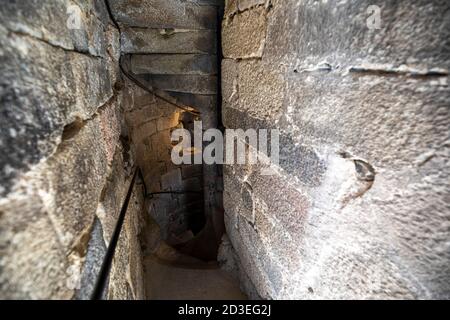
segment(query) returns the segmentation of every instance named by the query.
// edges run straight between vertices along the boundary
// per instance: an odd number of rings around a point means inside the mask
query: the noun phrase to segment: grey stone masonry
[[[212,54],[216,53],[216,34],[215,30],[200,30],[178,29],[160,29],[134,28],[124,27],[121,34],[122,39],[121,44],[123,53],[159,53],[170,54],[177,53],[181,54],[194,53],[207,53]]]
[[[138,77],[142,79],[152,87],[167,91],[208,95],[217,94],[217,76],[191,75],[149,75],[145,75]]]
[[[195,1],[169,0],[160,1],[158,0],[136,1],[122,0],[111,0],[111,6],[118,22],[127,26],[135,27],[158,28],[195,29],[215,29],[217,22],[217,7],[208,5],[200,5]]]
[[[72,299],[89,297],[114,228],[131,179],[130,168],[134,160],[127,151],[126,128],[122,123],[124,106],[118,62],[120,54],[119,31],[110,20],[104,1],[90,0],[31,0],[27,1],[2,1],[0,8],[0,193],[0,299]],[[107,294],[112,299],[144,299],[142,266],[138,236],[143,204],[142,190],[136,186],[112,266]],[[72,18],[80,18],[79,24],[72,25]],[[82,292],[78,285],[77,280],[81,280]]]
[[[173,54],[169,55],[159,54],[155,54],[151,55],[132,55],[131,60],[131,69],[134,74],[156,74],[163,75],[161,74],[184,75],[217,75],[217,57],[211,55],[193,54]]]
[[[280,133],[280,162],[271,175],[263,175],[260,166],[229,165],[224,168],[224,201],[227,232],[240,268],[238,274],[245,288],[254,288],[262,299],[450,299],[450,293],[450,173],[449,169],[450,91],[449,80],[450,58],[450,2],[420,0],[407,2],[390,0],[378,2],[367,0],[344,1],[282,0],[258,1],[230,0],[226,2],[222,36],[222,46],[225,59],[222,63],[223,122],[226,128],[278,129]],[[377,8],[380,13],[379,27],[370,23]]]

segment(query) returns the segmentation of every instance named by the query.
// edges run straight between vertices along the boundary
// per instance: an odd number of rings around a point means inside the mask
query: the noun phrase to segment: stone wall
[[[118,62],[120,52],[119,33],[110,19],[104,2],[97,0],[84,1],[53,0],[49,1],[7,1],[0,7],[0,71],[2,75],[0,82],[1,115],[0,120],[0,181],[0,298],[33,299],[59,299],[88,298],[102,261],[131,179],[133,160],[127,140],[127,134],[123,116],[123,95],[121,89]],[[142,187],[137,184],[113,264],[107,297],[116,299],[143,298],[142,267],[138,237],[143,206]]]
[[[179,128],[189,128],[193,121],[193,116],[130,82],[127,82],[127,106],[125,117],[129,130],[133,152],[136,156],[137,162],[142,169],[149,195],[146,204],[150,215],[159,224],[162,238],[171,244],[177,244],[189,232],[196,219],[204,219],[202,185],[202,165],[176,165],[172,162],[171,155],[173,147],[171,140],[172,131]],[[186,191],[190,193],[181,194]],[[181,192],[179,194],[171,192]]]
[[[121,49],[124,55],[124,65],[128,72],[140,83],[140,88],[130,82],[127,87],[128,97],[126,118],[139,165],[143,170],[149,193],[155,194],[148,197],[149,214],[159,223],[162,238],[172,245],[189,240],[202,229],[206,222],[205,216],[212,215],[215,203],[217,171],[215,166],[191,165],[187,164],[175,165],[171,159],[172,148],[178,143],[171,143],[172,130],[184,128],[193,131],[193,120],[202,120],[204,130],[217,126],[217,93],[218,89],[217,32],[216,28],[221,0],[195,0],[191,1],[173,0],[162,1],[156,0],[131,1],[127,0],[111,0],[111,10],[121,29]],[[198,152],[198,150],[183,150],[184,153]]]
[[[224,166],[224,192],[225,220],[230,241],[222,246],[220,259],[225,267],[235,271],[250,296],[270,299],[365,298],[450,298],[450,245],[450,174],[449,170],[450,150],[449,132],[450,124],[448,74],[450,63],[450,13],[448,1],[377,1],[381,11],[380,29],[370,29],[366,21],[371,15],[367,10],[374,1],[227,0],[222,37],[224,59],[222,65],[223,121],[226,128],[276,128],[280,130],[280,164],[272,176],[261,175],[259,166]]]

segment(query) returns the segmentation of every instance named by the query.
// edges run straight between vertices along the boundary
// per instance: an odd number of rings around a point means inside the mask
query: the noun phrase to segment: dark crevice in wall
[[[61,137],[63,141],[68,140],[72,138],[78,134],[78,133],[84,125],[84,121],[81,118],[77,117],[76,120],[71,123],[68,124],[64,127],[63,132]]]
[[[9,33],[12,33],[18,36],[31,38],[31,39],[44,43],[57,49],[58,49],[62,50],[66,52],[85,55],[93,58],[104,59],[105,57],[98,55],[93,55],[93,54],[83,50],[78,50],[75,48],[70,48],[62,46],[63,45],[56,44],[46,39],[41,38],[30,34],[25,32],[7,29]]]

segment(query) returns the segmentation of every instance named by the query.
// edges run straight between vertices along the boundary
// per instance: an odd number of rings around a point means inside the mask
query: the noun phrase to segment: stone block
[[[369,0],[359,0],[356,6],[349,2],[336,5],[330,2],[316,3],[309,1],[302,3],[291,1],[285,5],[278,3],[274,4],[274,8],[267,35],[266,47],[264,53],[269,61],[290,65],[294,69],[313,69],[319,67],[321,63],[325,62],[331,65],[333,69],[338,67],[342,70],[362,64],[379,64],[386,68],[399,66],[405,64],[415,69],[449,68],[450,59],[446,49],[449,45],[450,31],[448,27],[448,19],[440,13],[448,10],[448,3],[419,1],[409,6],[398,7],[396,1],[389,1],[380,6],[380,29],[369,29],[368,24],[374,16],[367,11],[374,3]],[[286,56],[287,52],[296,52],[291,56]],[[295,16],[292,12],[298,12],[299,16]],[[320,20],[320,28],[316,28]],[[296,61],[289,61],[291,57]],[[295,59],[301,57],[299,61]]]
[[[223,59],[221,66],[222,66],[221,75],[222,100],[224,107],[231,108],[239,109],[239,75],[238,62],[232,59]]]
[[[285,94],[285,81],[284,76],[270,66],[260,61],[243,61],[237,62],[231,59],[224,59],[222,62],[222,82],[223,108],[224,117],[226,116],[227,108],[232,108],[259,119],[263,119],[268,122],[275,121],[280,118]]]
[[[163,131],[176,127],[179,123],[179,113],[174,113],[170,116],[162,117],[157,120],[157,128],[158,132]]]
[[[252,58],[261,58],[263,54],[266,40],[267,18],[267,13],[265,7],[257,7],[257,8],[237,14],[232,17],[225,19],[222,25],[222,42],[223,54],[225,58],[239,59]]]
[[[137,127],[133,129],[133,140],[137,143],[143,143],[145,138],[146,139],[147,139],[157,132],[157,121],[159,120],[152,120],[141,124],[137,126]]]
[[[112,0],[111,7],[119,23],[129,26],[136,27],[159,28],[194,29],[216,29],[217,7],[200,5],[194,2],[185,2],[178,0],[171,0],[161,1],[155,0],[131,2],[126,0]]]
[[[67,0],[51,0],[44,3],[39,1],[30,1],[26,3],[19,1],[9,1],[5,3],[0,10],[0,19],[4,22],[3,26],[9,30],[18,34],[26,34],[34,38],[68,50],[73,50],[97,56],[106,57],[106,43],[107,43],[103,29],[109,22],[109,18],[105,17],[103,21],[94,14],[85,14],[90,10],[99,16],[103,16],[101,7],[89,1],[77,3]],[[79,25],[73,28],[68,28],[68,22],[71,17],[78,19]]]
[[[0,27],[0,39],[2,55],[4,60],[0,67],[2,75],[0,94],[3,100],[9,102],[5,105],[4,114],[0,120],[1,139],[0,143],[7,151],[0,158],[0,166],[12,169],[0,172],[4,190],[0,190],[0,194],[5,194],[11,182],[18,173],[27,171],[31,165],[35,164],[52,154],[55,150],[65,126],[79,119],[83,120],[92,117],[99,107],[105,104],[112,95],[112,89],[107,65],[104,60],[87,55],[63,50],[48,44],[20,34],[14,34],[8,35],[6,30]],[[31,78],[34,90],[29,89]]]
[[[162,162],[152,161],[154,162],[148,162],[144,168],[143,167],[143,172],[145,180],[148,186],[156,185],[160,185],[159,181],[161,176],[165,174],[167,171],[165,164]],[[155,190],[159,188],[159,189],[162,187],[158,186],[160,187],[155,188]],[[151,191],[153,192],[157,192],[161,190],[156,190],[158,191]]]
[[[122,53],[150,54],[215,54],[217,49],[216,42],[216,32],[213,30],[196,30],[174,29],[152,29],[130,28],[124,28],[121,35],[122,39]]]
[[[208,95],[187,93],[175,92],[168,92],[171,96],[175,98],[183,104],[189,106],[190,106],[204,114],[211,113],[211,111],[215,110],[217,103],[217,95]]]
[[[207,95],[212,95],[217,93],[217,76],[189,75],[142,75],[138,77],[142,79],[152,87],[167,91],[186,93],[200,94]]]
[[[129,112],[125,113],[125,118],[129,126],[132,127],[136,126],[137,127],[143,124],[150,122],[156,123],[158,118],[164,115],[164,110],[159,108],[157,104],[153,104],[142,108],[134,109]]]
[[[181,171],[180,169],[176,169],[164,174],[161,178],[161,185],[163,190],[176,190],[180,187],[182,182],[181,175]]]
[[[131,68],[133,73],[138,74],[174,75],[217,75],[217,59],[215,56],[199,54],[154,54],[150,55],[131,55]]]
[[[66,285],[66,271],[70,266],[74,272],[81,269],[87,246],[87,241],[99,200],[108,172],[106,151],[103,144],[98,143],[102,136],[98,118],[86,123],[77,133],[60,144],[56,153],[47,160],[26,174],[28,178],[19,181],[9,197],[1,198],[0,209],[4,213],[1,218],[4,229],[0,242],[4,249],[1,263],[7,267],[1,273],[2,293],[5,297],[28,298],[53,298],[70,299],[74,294],[73,288]],[[35,283],[36,277],[47,280],[39,284]],[[11,243],[13,229],[17,243]],[[17,219],[17,210],[21,211],[21,218]],[[50,225],[46,222],[51,215],[52,221]],[[36,264],[43,267],[36,269]]]
[[[238,12],[238,0],[225,0],[224,13],[224,19],[228,19],[228,18],[233,16],[234,15]]]

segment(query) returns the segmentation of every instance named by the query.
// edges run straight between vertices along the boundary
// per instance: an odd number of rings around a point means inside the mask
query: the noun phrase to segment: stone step
[[[152,87],[157,88],[164,91],[183,92],[185,93],[202,94],[208,95],[213,94],[217,94],[217,76],[191,75],[152,75],[149,74],[145,75],[136,75],[140,80],[145,82]]]
[[[198,54],[155,54],[153,55],[131,55],[131,71],[135,74],[175,75],[217,75],[217,59],[215,56]]]
[[[217,103],[217,95],[204,95],[187,93],[175,92],[168,91],[167,93],[176,99],[184,105],[191,106],[202,112],[206,110],[215,110]]]
[[[187,268],[183,265],[172,264],[153,255],[145,257],[144,261],[146,274],[146,291],[147,299],[152,300],[246,300],[247,298],[242,292],[239,287],[239,283],[228,273],[218,268],[211,268],[207,263],[201,263],[197,266],[190,266]]]
[[[122,38],[122,53],[170,53],[177,54],[200,53],[216,54],[217,49],[216,42],[216,32],[213,30],[197,30],[175,29],[158,29],[130,28],[123,28],[121,36]]]
[[[206,1],[160,0],[135,1],[123,0],[110,0],[111,7],[118,22],[127,26],[157,28],[171,28],[194,29],[215,29],[217,25],[217,7],[209,5]]]

